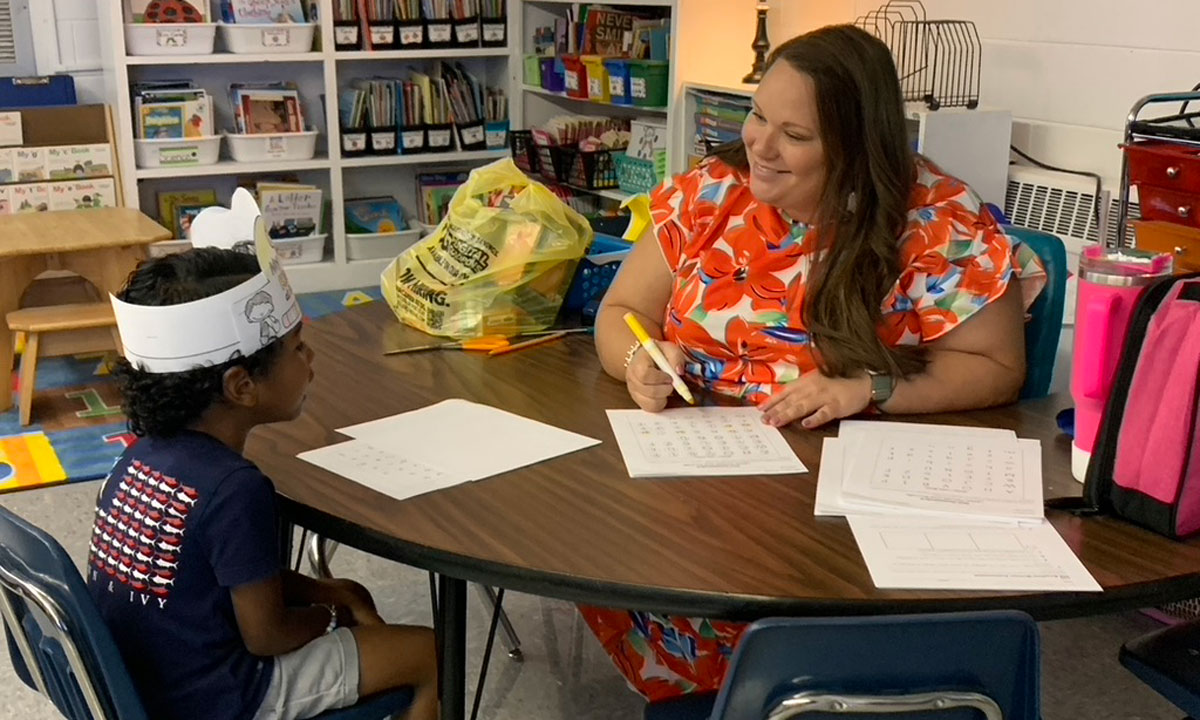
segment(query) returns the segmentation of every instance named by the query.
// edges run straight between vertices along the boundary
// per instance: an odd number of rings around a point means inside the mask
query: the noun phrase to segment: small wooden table
[[[137,262],[145,256],[145,245],[173,237],[170,232],[137,210],[130,208],[102,208],[96,209],[0,215],[0,370],[3,380],[0,384],[0,413],[12,407],[13,334],[3,320],[7,313],[18,308],[22,294],[37,276],[48,270],[67,270],[78,274],[93,283],[103,295],[118,291]]]

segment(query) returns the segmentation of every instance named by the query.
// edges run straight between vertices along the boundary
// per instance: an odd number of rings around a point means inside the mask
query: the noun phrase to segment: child
[[[273,483],[242,455],[248,433],[257,425],[294,419],[299,415],[312,374],[312,352],[302,340],[298,317],[276,338],[244,333],[243,350],[224,362],[197,362],[185,370],[164,371],[144,345],[131,349],[142,338],[173,333],[169,306],[201,300],[265,277],[256,255],[209,247],[141,262],[114,303],[128,356],[115,367],[131,429],[139,438],[119,459],[100,492],[89,555],[88,584],[129,668],[150,717],[189,720],[305,718],[358,702],[358,698],[405,685],[415,689],[409,720],[433,720],[437,711],[434,636],[430,629],[384,624],[366,588],[350,580],[314,580],[281,568]],[[133,320],[121,303],[139,313],[162,313]],[[206,307],[220,309],[216,299]]]

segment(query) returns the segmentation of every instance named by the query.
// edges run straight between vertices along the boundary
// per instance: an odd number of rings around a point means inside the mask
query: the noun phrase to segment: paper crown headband
[[[222,293],[188,303],[164,306],[132,305],[110,295],[126,359],[136,367],[151,373],[171,373],[220,364],[241,356],[248,356],[293,329],[301,321],[301,311],[269,239],[257,204],[249,191],[239,188],[233,195],[230,208],[214,207],[203,210],[192,221],[190,233],[193,247],[214,247],[254,252],[261,268],[257,275]]]

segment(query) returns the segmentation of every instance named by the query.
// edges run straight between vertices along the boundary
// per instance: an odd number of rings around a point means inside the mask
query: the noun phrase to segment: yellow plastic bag
[[[554,322],[578,263],[594,236],[589,223],[541,184],[525,176],[509,158],[475,169],[452,197],[445,218],[432,233],[399,255],[384,271],[380,283],[384,297],[400,321],[429,333],[457,338],[470,338],[493,334],[516,334],[544,329]]]

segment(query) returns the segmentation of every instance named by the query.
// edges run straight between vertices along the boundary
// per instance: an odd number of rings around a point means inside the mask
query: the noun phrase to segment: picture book
[[[14,111],[10,112],[0,112],[0,146],[18,146],[23,144],[23,139],[22,118],[20,112]]]
[[[613,9],[598,7],[591,7],[587,11],[583,32],[580,54],[592,54],[604,56],[619,56],[626,55],[629,47],[632,43],[632,33],[634,22],[639,18],[635,14]]]
[[[46,164],[46,154],[44,148],[29,147],[15,148],[15,169],[18,182],[29,182],[47,179]]]
[[[428,173],[418,175],[417,181],[418,187],[418,196],[419,218],[421,222],[431,225],[439,223],[444,215],[451,199],[457,188],[467,181],[467,173]]]
[[[129,22],[140,23],[205,23],[210,21],[208,0],[125,0],[126,16]]]
[[[372,197],[374,198],[350,199],[345,201],[345,222],[346,232],[350,234],[369,234],[395,232],[406,229],[407,225],[404,219],[402,209],[395,197]]]
[[[0,215],[10,214],[13,212],[12,199],[12,188],[0,186]]]
[[[179,234],[179,229],[176,223],[176,207],[196,206],[205,207],[218,204],[216,193],[213,189],[203,189],[199,190],[161,191],[157,196],[159,215],[159,223],[175,231],[175,238],[185,237]]]
[[[320,232],[323,204],[323,191],[313,186],[302,185],[298,186],[270,185],[260,188],[258,195],[258,200],[269,235],[274,239],[312,236]]]
[[[77,178],[102,177],[112,175],[112,157],[110,145],[102,144],[55,146],[46,148],[47,160],[47,173],[50,180]]]
[[[110,178],[70,181],[49,183],[49,207],[50,211],[89,209],[115,206],[115,182]]]
[[[175,237],[179,239],[190,239],[190,226],[193,219],[203,210],[208,206],[201,205],[178,205],[175,209],[174,221],[172,227]]]
[[[50,195],[48,183],[32,183],[32,184],[12,185],[12,212],[40,212],[49,210]]]
[[[284,23],[306,23],[304,0],[221,0],[221,12],[223,21],[228,23],[251,24]]]
[[[15,161],[15,157],[16,153],[14,148],[0,148],[0,183],[12,183],[17,181],[17,175]]]
[[[252,134],[302,132],[305,126],[298,91],[291,83],[274,83],[261,85],[250,85],[234,84],[230,86],[230,99],[234,112],[234,126],[237,133]]]

